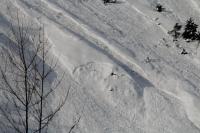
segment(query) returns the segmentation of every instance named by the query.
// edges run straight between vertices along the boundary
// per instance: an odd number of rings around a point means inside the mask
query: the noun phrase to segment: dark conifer
[[[182,36],[184,39],[188,39],[194,41],[192,40],[196,40],[197,32],[198,25],[193,22],[195,21],[191,18],[188,20],[187,20],[184,32],[183,32]]]

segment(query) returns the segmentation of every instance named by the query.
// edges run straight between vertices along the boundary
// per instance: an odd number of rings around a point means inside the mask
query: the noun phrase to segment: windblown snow
[[[8,24],[9,13],[7,11],[7,7],[13,7],[10,9],[14,12],[19,9],[20,14],[24,14],[28,19],[36,24],[40,23],[44,24],[46,37],[52,46],[50,52],[59,62],[59,73],[66,73],[61,86],[64,92],[67,88],[71,87],[69,97],[66,103],[49,127],[49,133],[67,133],[80,116],[80,120],[73,130],[74,133],[200,133],[200,51],[197,47],[197,42],[187,43],[183,39],[173,43],[173,39],[168,33],[176,23],[184,24],[188,18],[193,17],[196,23],[200,24],[200,0],[118,0],[119,2],[112,4],[104,5],[102,0],[0,0],[0,45],[6,45],[5,41]],[[162,12],[157,12],[154,6],[158,3],[162,4],[166,11]],[[180,55],[183,48],[190,52],[186,55]],[[55,100],[59,99],[55,97]]]

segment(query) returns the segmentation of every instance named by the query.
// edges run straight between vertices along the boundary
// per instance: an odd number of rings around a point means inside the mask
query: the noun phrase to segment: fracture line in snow
[[[64,14],[62,15],[69,19],[81,29],[89,36],[99,41],[100,42],[108,48],[113,56],[118,56],[116,57],[121,58],[121,62],[122,61],[124,60],[130,64],[132,65],[130,66],[135,66],[135,67],[140,73],[141,74],[146,77],[147,77],[147,75],[141,67],[135,63],[133,59],[123,54],[122,53],[120,50],[115,47],[109,44],[111,43],[107,41],[107,40],[102,37],[92,29],[90,27],[76,19],[68,13],[62,9],[54,5],[49,2],[48,2],[45,0],[40,0],[49,6],[53,10],[57,12],[60,12]]]

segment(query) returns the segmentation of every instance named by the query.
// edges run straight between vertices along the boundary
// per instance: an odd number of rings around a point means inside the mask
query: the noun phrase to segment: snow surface
[[[184,24],[189,17],[195,18],[195,23],[200,24],[200,0],[121,0],[116,4],[109,4],[105,6],[101,0],[0,0],[0,45],[6,45],[5,41],[9,15],[7,11],[7,6],[11,7],[12,13],[19,9],[21,14],[25,14],[28,19],[36,24],[41,23],[45,25],[45,33],[52,47],[51,54],[59,59],[59,73],[67,73],[61,85],[63,89],[63,92],[70,87],[72,88],[67,102],[49,128],[49,133],[67,133],[80,116],[80,121],[77,126],[73,129],[73,133],[200,133],[200,50],[196,49],[197,43],[186,43],[183,39],[173,43],[173,39],[167,32],[172,30],[175,23],[179,23]],[[155,11],[155,5],[158,3],[162,4],[166,10],[160,13]],[[180,54],[184,47],[191,54],[185,55]],[[59,98],[55,96],[55,104]]]

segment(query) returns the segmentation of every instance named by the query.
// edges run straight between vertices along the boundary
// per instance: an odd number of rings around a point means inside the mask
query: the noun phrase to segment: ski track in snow
[[[58,7],[52,4],[51,3],[44,0],[41,1],[45,3],[50,7],[51,7],[51,9],[55,10],[55,11],[63,13],[63,17],[64,16],[69,19],[73,21],[73,22],[79,26],[79,28],[83,28],[86,33],[86,34],[91,35],[92,35],[92,37],[98,40],[108,47],[111,50],[112,54],[116,55],[116,58],[121,58],[119,57],[123,58],[120,60],[125,60],[129,63],[130,63],[132,67],[133,64],[136,68],[136,71],[139,70],[138,72],[147,78],[148,77],[146,73],[142,70],[142,68],[135,63],[133,62],[135,61],[130,61],[130,60],[127,56],[123,55],[124,54],[120,52],[110,45],[108,41],[103,38],[97,33],[91,29],[91,28],[84,24],[79,21],[69,14],[68,14],[64,11]],[[134,7],[135,10],[141,14],[146,18],[148,18],[148,19],[152,21],[151,22],[155,23],[154,21],[147,17],[147,16],[133,5],[131,6]],[[162,90],[159,91],[162,91],[167,94],[180,100],[181,99],[177,97],[177,96],[170,92]],[[164,32],[166,33],[167,30],[164,28],[165,29]],[[63,63],[65,62],[63,61],[62,61]],[[67,66],[67,65],[68,64],[64,65]],[[135,70],[134,68],[133,70]]]
[[[64,11],[60,8],[55,5],[51,4],[53,3],[48,2],[45,0],[41,0],[42,2],[46,4],[53,10],[59,13],[62,13],[64,17],[65,17],[70,20],[74,22],[75,25],[81,29],[88,35],[93,38],[97,39],[99,43],[100,42],[105,46],[101,46],[99,47],[104,47],[104,49],[108,48],[107,52],[109,52],[110,51],[112,55],[113,55],[117,58],[121,58],[119,59],[124,60],[131,64],[131,66],[134,65],[136,71],[137,71],[141,74],[147,78],[147,74],[145,73],[141,67],[134,63],[133,59],[131,59],[120,52],[115,48],[111,45],[110,44],[107,40],[102,37],[92,29],[86,25],[69,14],[65,11]],[[133,5],[130,6],[141,15],[148,21],[152,22],[152,23],[157,25],[155,21],[151,18],[142,12],[136,7]],[[172,93],[167,91],[163,91],[163,92],[176,98],[182,101],[180,97],[178,97]],[[159,25],[159,26],[164,33],[167,33],[167,31],[163,26]],[[63,63],[65,62],[63,61],[62,61]],[[64,65],[67,66],[67,64]],[[132,69],[134,70],[133,67]]]
[[[128,64],[129,69],[139,73],[140,74],[144,77],[147,78],[147,75],[141,67],[134,62],[134,59],[127,56],[122,53],[118,48],[114,47],[110,44],[110,42],[105,39],[99,34],[95,31],[80,21],[75,18],[65,11],[64,11],[60,8],[55,5],[51,4],[52,3],[45,1],[47,0],[42,0],[40,1],[44,3],[52,10],[53,10],[58,13],[63,13],[63,16],[67,18],[67,19],[72,21],[78,29],[81,29],[82,31],[83,32],[91,38],[97,40],[93,44],[100,48],[104,49],[104,51],[109,53],[109,54],[115,58],[120,60],[121,61],[125,63],[123,64]],[[55,56],[57,57],[61,57],[62,55],[60,54],[58,55],[59,52],[54,51]],[[21,10],[26,14],[27,14],[25,10]],[[23,9],[24,8],[20,8],[19,4],[17,7],[21,9]],[[60,62],[63,62],[67,67],[67,64],[62,61]],[[52,42],[50,38],[49,38],[51,42]],[[51,21],[53,20],[48,20]],[[40,23],[39,21],[38,23]]]
[[[91,28],[86,25],[82,23],[78,20],[72,17],[71,15],[65,13],[67,12],[63,11],[54,5],[44,0],[41,0],[45,3],[51,7],[51,9],[52,9],[58,12],[62,12],[66,18],[70,19],[71,20],[86,32],[86,34],[91,35],[92,35],[93,38],[95,38],[101,42],[112,51],[112,54],[114,54],[118,57],[121,57],[123,61],[124,60],[125,60],[138,68],[139,68],[140,72],[139,70],[140,74],[142,71],[142,75],[146,77],[147,79],[147,76],[145,72],[143,71],[141,67],[134,63],[134,61],[130,61],[130,59],[126,56],[125,56],[120,52],[110,45],[109,42],[96,33]],[[193,103],[191,96],[186,93],[181,93],[180,96],[177,96],[172,93],[168,91],[166,91],[160,90],[162,91],[166,94],[176,98],[181,101],[182,101],[185,106],[187,109],[187,113],[189,118],[196,126],[200,128],[200,125],[199,125],[195,123],[200,123],[197,119],[200,118],[200,116],[196,114],[200,113],[196,110],[191,110],[190,108],[196,109],[196,108]],[[147,20],[157,25],[155,21],[151,18],[142,12],[136,7],[133,5],[130,6]],[[165,34],[167,34],[168,30],[163,27],[164,26],[158,25]],[[191,1],[195,2],[193,0]],[[199,8],[197,7],[196,7],[197,9]],[[195,116],[197,117],[194,117]]]
[[[83,29],[83,30],[87,35],[91,36],[91,37],[96,39],[104,45],[104,49],[108,48],[111,53],[111,55],[113,55],[117,57],[115,58],[119,58],[122,60],[120,61],[125,61],[130,64],[131,64],[131,66],[135,67],[135,71],[139,71],[143,76],[147,77],[147,75],[140,66],[137,65],[132,58],[130,58],[127,56],[126,56],[121,52],[117,49],[111,45],[110,46],[110,42],[107,41],[107,40],[102,37],[97,33],[89,27],[86,25],[82,23],[78,20],[76,19],[72,16],[58,7],[57,7],[49,2],[48,2],[44,0],[41,1],[45,3],[50,7],[51,7],[51,9],[55,10],[55,11],[63,13],[63,15],[67,18],[71,20],[81,29]]]

